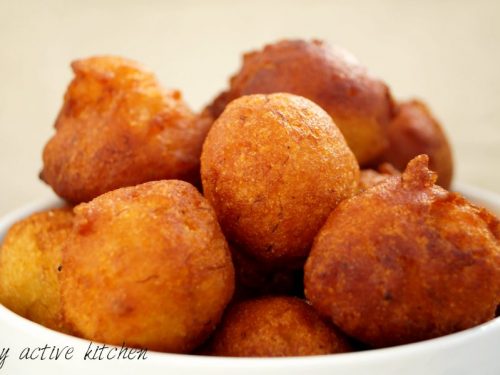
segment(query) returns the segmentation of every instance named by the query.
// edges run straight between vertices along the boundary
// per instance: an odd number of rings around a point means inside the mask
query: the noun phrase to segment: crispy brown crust
[[[201,161],[201,170],[204,193],[214,208],[225,234],[230,242],[260,260],[273,263],[300,263],[307,255],[315,235],[331,211],[338,203],[356,192],[359,175],[359,168],[354,156],[347,146],[341,134],[324,111],[309,100],[289,94],[248,95],[233,101],[213,125],[204,144]]]
[[[351,55],[343,49],[329,45],[322,41],[285,40],[272,44],[266,45],[262,50],[246,53],[240,71],[231,78],[229,89],[218,96],[209,107],[215,117],[220,115],[229,102],[240,96],[259,93],[265,94],[279,92],[286,92],[306,97],[322,107],[333,119],[342,132],[361,165],[365,165],[376,159],[386,147],[385,129],[392,115],[392,100],[388,87],[381,81],[370,75],[364,67]]]
[[[40,177],[51,186],[57,194],[71,202],[84,202],[110,190],[154,180],[175,178],[195,183],[199,178],[199,158],[203,141],[211,123],[199,121],[183,101],[179,91],[167,91],[162,89],[153,74],[147,71],[137,63],[117,57],[104,56],[75,61],[72,65],[75,76],[66,93],[63,106],[55,123],[56,133],[48,142],[43,153],[44,166]]]
[[[87,339],[119,345],[125,341],[126,345],[170,352],[188,353],[208,337],[215,327],[232,295],[234,287],[234,272],[228,247],[211,207],[193,186],[181,181],[170,180],[147,183],[133,187],[119,189],[101,196],[86,204],[75,207],[75,227],[63,255],[63,269],[61,273],[62,298],[65,317],[77,334]]]
[[[433,184],[437,176],[427,169],[428,157],[420,156],[411,161],[401,177],[390,177],[384,182],[340,204],[319,233],[305,267],[305,294],[317,310],[327,316],[347,334],[375,347],[388,346],[418,341],[444,335],[471,327],[493,318],[500,298],[500,265],[499,220],[485,210],[475,207],[458,194],[450,193]]]
[[[24,317],[49,328],[64,332],[68,331],[61,319],[61,307],[58,275],[58,269],[61,263],[61,253],[73,225],[73,216],[71,208],[61,208],[35,213],[13,225],[9,230],[0,249],[0,303],[16,313]]]
[[[451,184],[453,173],[453,159],[450,145],[446,135],[442,127],[432,114],[429,109],[422,101],[414,100],[405,102],[399,103],[395,115],[387,129],[387,134],[389,145],[382,157],[382,160],[390,163],[400,170],[404,170],[408,162],[419,154],[427,154],[429,157],[429,168],[438,173],[438,178],[437,183],[447,189]]]
[[[351,350],[350,346],[345,339],[333,326],[322,320],[312,307],[302,300],[292,297],[266,297],[257,299],[244,301],[231,306],[225,314],[220,326],[209,346],[208,353],[217,356],[248,357],[268,357],[316,355],[347,352]]]

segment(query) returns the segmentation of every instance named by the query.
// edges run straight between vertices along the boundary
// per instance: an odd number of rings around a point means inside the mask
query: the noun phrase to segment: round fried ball
[[[294,263],[306,257],[315,235],[331,211],[338,203],[356,192],[359,175],[359,168],[354,156],[347,146],[343,137],[330,118],[321,108],[307,99],[289,94],[272,94],[268,95],[252,95],[239,98],[230,103],[211,128],[204,145],[201,160],[201,171],[204,194],[216,211],[219,221],[229,241],[259,260],[277,264]]]
[[[28,319],[52,329],[66,332],[66,328],[62,322],[61,315],[60,288],[58,278],[58,273],[61,262],[61,252],[71,231],[73,223],[73,216],[71,208],[61,208],[36,213],[14,224],[9,230],[0,249],[0,303],[14,312]]]
[[[443,129],[424,103],[416,100],[400,103],[397,107],[396,114],[387,129],[387,134],[389,145],[381,159],[390,163],[398,169],[403,171],[409,161],[418,155],[423,154],[427,154],[430,160],[429,165],[431,170],[437,172],[438,176],[437,183],[447,189],[451,184],[453,173],[453,162],[451,148]]]
[[[234,272],[228,247],[211,207],[193,186],[183,181],[170,180],[147,183],[133,187],[123,188],[105,194],[88,203],[75,207],[75,226],[63,256],[63,268],[60,274],[64,316],[77,334],[89,340],[169,352],[188,353],[204,341],[214,329],[232,295],[234,287]]]
[[[246,357],[268,357],[316,355],[347,352],[352,350],[345,338],[330,324],[322,320],[313,308],[304,301],[297,298],[277,296],[278,297],[266,297],[240,302],[231,306],[226,313],[209,346],[208,353],[217,356]]]
[[[419,341],[447,334],[472,327],[493,318],[500,298],[500,222],[489,212],[473,205],[456,193],[451,193],[434,184],[437,175],[427,169],[428,157],[422,154],[410,162],[401,177],[393,177],[340,204],[332,214],[316,238],[305,268],[305,295],[319,312],[329,317],[345,333],[374,347],[383,347]]]
[[[203,141],[211,123],[199,121],[183,101],[179,91],[168,91],[161,88],[154,75],[135,62],[117,57],[104,56],[79,60],[71,64],[75,75],[66,93],[63,106],[55,123],[56,132],[46,145],[43,154],[44,167],[40,177],[52,187],[57,194],[67,200],[75,203],[88,201],[101,194],[114,189],[160,179],[180,179],[195,183],[199,180],[199,158]]]
[[[230,88],[216,99],[210,107],[216,118],[220,114],[228,103],[238,97],[248,94],[286,92],[306,97],[322,107],[333,119],[345,137],[348,144],[354,153],[360,165],[366,165],[378,157],[387,146],[385,131],[392,115],[392,101],[388,87],[382,82],[371,75],[350,53],[336,46],[332,46],[322,41],[285,40],[266,46],[260,50],[244,54],[243,64],[239,72],[230,79]]]

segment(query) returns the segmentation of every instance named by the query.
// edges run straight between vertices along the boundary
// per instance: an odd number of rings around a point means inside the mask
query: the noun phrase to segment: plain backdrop
[[[387,81],[397,98],[423,98],[443,123],[452,142],[456,164],[456,180],[500,192],[498,166],[500,151],[500,1],[441,1],[431,0],[409,1],[384,0],[346,1],[249,1],[164,1],[98,0],[76,1],[22,1],[0,0],[0,174],[1,178],[0,215],[25,203],[53,195],[52,190],[38,180],[43,145],[53,133],[53,123],[60,107],[65,89],[72,76],[69,65],[72,60],[96,54],[114,54],[136,59],[156,72],[165,87],[181,89],[192,108],[198,110],[226,86],[228,77],[238,69],[243,52],[283,38],[321,38],[348,48],[375,74]]]

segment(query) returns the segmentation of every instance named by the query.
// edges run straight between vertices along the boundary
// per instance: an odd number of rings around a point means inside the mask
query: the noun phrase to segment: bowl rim
[[[418,342],[390,347],[345,353],[297,357],[220,357],[204,355],[181,354],[147,351],[148,360],[158,361],[183,362],[187,359],[195,366],[215,366],[220,365],[226,367],[234,366],[239,368],[243,366],[258,367],[280,367],[284,365],[309,366],[313,363],[320,366],[336,363],[340,365],[351,361],[376,363],[385,361],[395,356],[404,357],[421,353],[428,353],[459,346],[465,341],[480,340],[483,335],[488,334],[496,335],[500,338],[500,316],[479,325],[468,329],[443,336]],[[0,326],[6,324],[17,330],[25,332],[32,336],[43,336],[58,342],[64,340],[65,344],[75,347],[87,347],[91,341],[47,328],[18,315],[0,304]],[[23,205],[0,218],[0,244],[8,230],[13,223],[34,212],[63,206],[65,202],[56,197],[50,197]],[[479,188],[463,184],[454,184],[454,189],[473,201],[498,214],[500,213],[500,194]],[[114,346],[106,344],[109,348]]]

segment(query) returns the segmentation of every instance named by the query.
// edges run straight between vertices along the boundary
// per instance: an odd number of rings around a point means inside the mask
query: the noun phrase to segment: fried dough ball
[[[319,106],[304,98],[289,94],[273,94],[269,95],[252,95],[239,98],[230,103],[212,127],[204,144],[201,160],[201,170],[204,193],[216,211],[221,226],[229,241],[258,260],[278,264],[301,262],[307,256],[314,237],[329,214],[338,203],[356,192],[359,175],[359,168],[354,156],[347,146],[343,137],[330,118]]]
[[[61,208],[35,213],[13,225],[8,232],[0,249],[0,303],[14,312],[26,318],[49,328],[65,332],[66,328],[62,322],[61,315],[60,288],[58,278],[58,272],[61,261],[61,253],[73,225],[73,216],[71,208]]]
[[[382,163],[376,170],[372,169],[364,169],[360,171],[360,176],[359,191],[361,192],[386,180],[388,177],[400,175],[400,172],[396,169],[389,163]]]
[[[345,333],[374,347],[382,347],[408,343],[436,337],[472,327],[493,318],[500,298],[500,222],[489,212],[473,205],[458,194],[449,192],[435,184],[436,174],[428,170],[428,156],[421,155],[411,161],[401,177],[390,177],[384,182],[340,204],[332,214],[317,236],[305,268],[305,295],[320,313],[329,317]]]
[[[170,180],[147,183],[133,187],[123,188],[105,194],[88,203],[75,207],[75,226],[63,256],[63,267],[60,275],[64,316],[77,334],[86,339],[119,345],[123,343],[129,346],[169,352],[188,353],[204,341],[214,329],[232,295],[234,287],[234,272],[228,247],[217,222],[212,208],[193,186],[183,181]]]
[[[387,130],[387,135],[389,142],[389,146],[384,153],[382,157],[383,160],[390,163],[400,170],[404,170],[408,162],[419,154],[427,154],[430,159],[429,165],[431,170],[437,172],[438,176],[437,183],[447,189],[451,183],[453,172],[453,164],[451,148],[446,136],[441,126],[424,103],[416,100],[400,103],[397,107],[396,113]]]
[[[280,297],[267,297],[240,302],[231,306],[225,314],[221,323],[208,347],[208,353],[217,356],[246,357],[268,357],[316,355],[347,352],[352,350],[345,338],[330,324],[322,320],[313,308],[304,301],[293,297]]]
[[[322,107],[332,118],[343,134],[349,146],[355,155],[360,165],[366,165],[381,155],[387,145],[385,131],[392,114],[392,101],[388,87],[382,82],[369,74],[365,68],[347,51],[318,40],[309,41],[299,40],[285,40],[265,46],[263,50],[246,53],[243,59],[243,64],[239,72],[231,78],[229,89],[216,98],[210,108],[215,117],[219,116],[228,103],[238,97],[248,94],[286,92],[306,97]]]
[[[88,201],[101,194],[114,189],[160,179],[180,179],[195,183],[199,180],[199,158],[203,141],[210,125],[205,121],[199,121],[183,101],[179,91],[168,91],[161,88],[154,75],[135,62],[117,57],[104,56],[90,58],[73,62],[72,66],[75,76],[66,93],[63,106],[55,123],[56,133],[45,147],[43,154],[44,166],[40,177],[52,187],[57,194],[67,200],[75,203]]]

